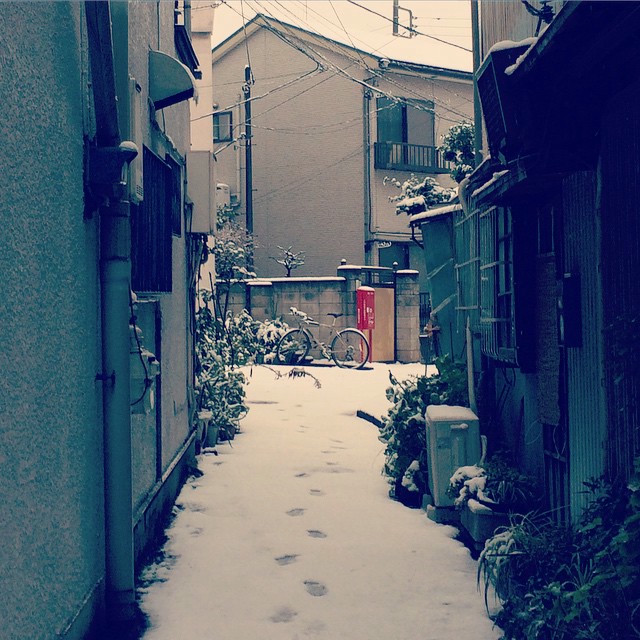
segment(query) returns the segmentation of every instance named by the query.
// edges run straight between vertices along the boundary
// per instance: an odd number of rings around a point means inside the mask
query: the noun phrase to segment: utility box
[[[439,405],[429,405],[425,411],[427,452],[428,458],[428,483],[435,507],[453,507],[454,500],[446,494],[450,478],[458,467],[479,463],[481,455],[481,447],[478,418],[471,409],[459,406]]]
[[[214,177],[214,161],[211,151],[192,150],[187,153],[187,167],[188,195],[193,203],[193,210],[190,228],[186,229],[189,232],[211,235],[215,234],[216,222],[215,186]]]

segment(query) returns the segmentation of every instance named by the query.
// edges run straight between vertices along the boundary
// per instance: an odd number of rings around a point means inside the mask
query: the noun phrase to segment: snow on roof
[[[478,418],[474,412],[469,408],[460,406],[438,405],[429,405],[426,409],[426,417],[433,422],[450,421],[461,421],[478,420]]]
[[[519,41],[506,40],[495,43],[489,50],[487,54],[488,55],[495,52],[502,51],[514,48],[525,46],[529,46],[529,47],[537,42],[537,37],[530,37]]]
[[[438,217],[461,210],[462,206],[459,202],[451,205],[431,209],[412,216],[408,219],[411,225],[429,219]]]
[[[478,188],[472,192],[471,197],[475,197],[495,183],[503,176],[509,173],[508,169],[493,174],[492,178]]]

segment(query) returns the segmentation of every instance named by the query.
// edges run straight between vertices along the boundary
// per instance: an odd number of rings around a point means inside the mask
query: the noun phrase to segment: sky
[[[477,564],[465,546],[454,538],[457,529],[430,521],[421,509],[410,509],[388,498],[388,484],[380,472],[384,463],[384,445],[379,440],[377,427],[355,416],[357,408],[379,417],[391,406],[385,396],[390,370],[401,380],[424,373],[424,364],[378,364],[361,371],[324,367],[305,367],[322,382],[318,389],[310,378],[275,378],[273,370],[254,366],[247,389],[249,412],[232,444],[218,443],[216,456],[206,449],[197,462],[202,475],[187,482],[177,500],[162,559],[146,568],[139,591],[140,603],[151,624],[142,640],[210,639],[233,640],[496,640],[501,634],[491,623],[476,585]]]
[[[243,18],[248,21],[258,12],[265,14],[344,43],[394,59],[468,71],[472,69],[471,52],[463,49],[471,49],[471,31],[470,4],[468,0],[401,0],[400,7],[413,11],[413,27],[420,34],[410,38],[393,36],[392,31],[393,0],[355,0],[359,6],[348,0],[227,0],[215,10],[212,45],[218,44],[242,25]],[[408,13],[400,11],[400,24],[408,24]],[[441,41],[449,42],[456,46],[445,44]]]

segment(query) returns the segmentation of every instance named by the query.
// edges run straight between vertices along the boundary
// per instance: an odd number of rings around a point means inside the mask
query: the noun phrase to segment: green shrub
[[[435,362],[439,374],[430,377],[416,376],[402,382],[389,374],[391,385],[386,391],[387,398],[393,405],[383,419],[379,438],[385,445],[385,464],[383,470],[391,485],[391,495],[412,506],[418,506],[421,497],[427,490],[427,465],[424,411],[429,404],[468,405],[466,367],[452,362],[446,355]]]
[[[493,586],[503,606],[496,618],[506,640],[627,640],[640,638],[640,483],[634,480],[627,486],[620,484],[590,483],[587,488],[592,492],[592,501],[576,526],[558,526],[541,517],[520,519],[488,541],[480,557],[478,578],[485,584],[485,596],[489,585]]]

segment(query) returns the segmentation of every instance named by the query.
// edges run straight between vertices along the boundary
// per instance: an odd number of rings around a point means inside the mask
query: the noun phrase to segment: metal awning
[[[175,104],[193,97],[197,100],[197,93],[195,79],[190,70],[178,60],[167,54],[160,51],[152,50],[149,53],[149,94],[155,108],[160,109]]]

